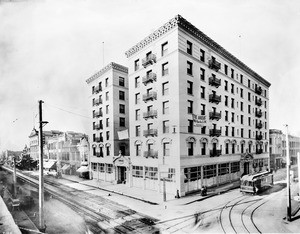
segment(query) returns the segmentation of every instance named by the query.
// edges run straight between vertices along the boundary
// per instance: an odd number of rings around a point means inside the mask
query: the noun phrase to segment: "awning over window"
[[[77,170],[76,172],[80,173],[87,172],[89,171],[87,166],[82,166],[78,169]]]
[[[68,164],[66,164],[60,169],[64,170],[68,170],[70,167],[70,165]]]
[[[56,163],[58,162],[54,161],[51,160],[52,161],[48,160],[50,161],[45,161],[43,167],[44,169],[48,169],[48,170],[52,169],[56,169]]]

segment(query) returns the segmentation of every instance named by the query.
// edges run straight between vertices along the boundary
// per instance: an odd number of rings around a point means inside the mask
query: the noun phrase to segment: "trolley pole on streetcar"
[[[287,176],[287,217],[286,217],[288,221],[291,221],[291,197],[290,180],[290,165],[289,148],[288,130],[288,126],[287,124],[285,125],[286,129],[286,158]]]

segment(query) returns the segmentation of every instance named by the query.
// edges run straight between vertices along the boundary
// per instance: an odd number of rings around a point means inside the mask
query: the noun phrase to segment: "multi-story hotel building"
[[[269,156],[268,152],[269,130],[268,122],[269,104],[269,91],[270,83],[263,78],[182,17],[178,15],[131,48],[125,53],[128,59],[129,72],[130,142],[130,157],[131,163],[128,181],[129,185],[142,188],[146,190],[156,190],[161,192],[165,181],[167,193],[183,196],[188,193],[198,190],[203,186],[213,187],[239,179],[241,175],[248,174],[257,171],[269,169]]]
[[[91,126],[92,128],[90,156],[91,168],[94,179],[103,180],[113,182],[124,183],[128,175],[128,170],[126,166],[129,164],[128,157],[123,157],[129,155],[129,141],[128,137],[123,137],[119,138],[118,133],[124,131],[128,130],[129,126],[128,88],[128,68],[112,62],[88,79],[86,80],[91,92],[92,119]]]

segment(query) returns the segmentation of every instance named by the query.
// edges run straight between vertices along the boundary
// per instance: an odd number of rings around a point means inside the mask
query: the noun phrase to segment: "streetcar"
[[[260,192],[273,186],[273,175],[271,172],[267,171],[263,172],[261,172],[253,174],[245,175],[241,178],[241,182],[240,191],[244,193],[247,193],[256,194]]]

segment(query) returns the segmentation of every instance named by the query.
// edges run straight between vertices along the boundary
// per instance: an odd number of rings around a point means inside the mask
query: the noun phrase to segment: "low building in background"
[[[62,170],[62,173],[69,174],[76,174],[76,170],[81,166],[82,162],[87,162],[89,151],[88,137],[86,134],[68,131],[66,132],[61,132],[61,133],[48,138],[47,142],[46,142],[44,150],[44,154],[49,161],[55,161],[57,166],[57,170]]]

